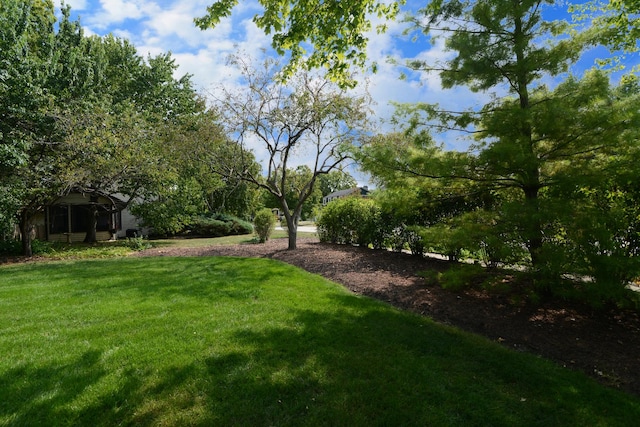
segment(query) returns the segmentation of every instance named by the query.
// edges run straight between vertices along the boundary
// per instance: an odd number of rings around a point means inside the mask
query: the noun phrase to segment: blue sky
[[[142,55],[155,55],[170,51],[179,65],[178,75],[192,74],[195,85],[203,94],[213,90],[216,85],[222,84],[229,88],[238,84],[238,74],[235,69],[226,65],[226,57],[240,49],[255,58],[260,57],[262,49],[269,49],[270,41],[253,23],[250,19],[261,10],[256,1],[240,1],[231,18],[223,20],[214,30],[200,31],[193,23],[193,17],[202,16],[212,0],[65,0],[72,9],[72,16],[79,17],[87,34],[104,35],[110,33],[130,40]],[[376,103],[374,109],[378,119],[388,119],[394,111],[389,102],[421,102],[440,103],[444,108],[460,110],[474,104],[482,104],[489,99],[490,94],[473,94],[465,88],[455,88],[443,92],[437,75],[415,75],[407,80],[399,80],[400,69],[386,61],[389,56],[404,58],[420,57],[432,60],[443,59],[452,54],[444,52],[442,41],[430,47],[425,39],[413,44],[401,35],[404,25],[400,23],[390,23],[388,32],[381,35],[371,33],[368,57],[377,62],[380,68],[376,74],[367,76],[369,91]],[[568,3],[561,1],[546,11],[549,17],[565,17]],[[469,142],[450,138],[445,145],[451,149],[465,149]],[[593,65],[593,57],[581,64],[577,72],[583,67]],[[425,2],[409,0],[406,10],[411,10],[411,4],[420,5]],[[60,0],[56,0],[56,5],[60,6]]]

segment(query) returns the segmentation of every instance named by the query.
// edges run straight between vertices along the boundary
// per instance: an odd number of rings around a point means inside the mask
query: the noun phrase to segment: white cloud
[[[215,92],[216,86],[223,85],[228,88],[238,85],[239,71],[234,67],[227,65],[229,55],[240,52],[247,57],[256,60],[263,57],[263,49],[268,49],[270,41],[249,19],[239,22],[232,22],[230,18],[226,18],[215,29],[204,31],[198,30],[198,47],[192,50],[173,51],[173,55],[180,66],[180,74],[188,73],[193,75],[194,84],[205,93]],[[231,37],[236,28],[242,28],[235,37]],[[192,46],[196,46],[195,42]]]
[[[154,35],[164,42],[169,44],[169,48],[172,50],[176,47],[180,47],[187,48],[201,44],[203,39],[203,32],[194,25],[194,17],[201,12],[198,8],[194,8],[192,4],[183,2],[176,4],[168,9],[160,9],[149,17],[144,23],[145,31]]]
[[[214,94],[220,85],[232,90],[240,88],[239,70],[227,64],[228,55],[238,52],[260,62],[265,50],[270,51],[271,39],[256,26],[251,18],[263,8],[255,1],[241,1],[234,9],[232,17],[225,18],[213,29],[202,31],[195,26],[193,19],[206,14],[206,6],[211,4],[214,0],[92,0],[71,0],[72,12],[80,12],[87,33],[105,34],[110,32],[131,41],[143,56],[156,55],[170,51],[179,66],[175,77],[180,77],[187,73],[191,74],[195,87],[204,94]],[[374,29],[369,35],[370,41],[366,55],[378,64],[378,73],[366,76],[367,86],[375,102],[376,118],[389,119],[395,110],[390,101],[409,102],[451,102],[452,94],[443,94],[438,76],[421,74],[411,74],[407,80],[399,80],[401,69],[386,60],[392,55],[402,61],[408,56],[402,52],[409,46],[416,57],[431,60],[447,57],[441,43],[421,50],[419,45],[411,46],[401,34],[405,24],[401,22],[390,22],[386,34],[377,34]],[[356,175],[360,183],[366,184],[367,179],[361,175]],[[456,91],[456,99],[464,95],[460,91]],[[259,150],[259,146],[251,141],[252,146]],[[388,125],[381,130],[391,130]]]
[[[226,65],[221,54],[215,53],[204,49],[196,53],[180,53],[172,55],[180,66],[177,74],[182,75],[188,73],[193,75],[192,80],[195,86],[201,93],[206,94],[214,90],[214,84],[224,84],[227,86],[233,85],[237,80],[237,72],[232,68]]]
[[[136,1],[114,0],[100,0],[100,8],[91,15],[87,20],[88,24],[97,28],[105,29],[115,24],[121,24],[127,20],[136,20],[142,18],[144,14],[143,10],[147,9],[148,5],[143,2]]]
[[[76,11],[83,10],[87,8],[87,0],[65,0],[64,3],[69,6],[70,6],[72,10]],[[63,2],[63,0],[55,0],[54,2],[54,6],[58,9],[60,8]]]
[[[485,102],[489,98],[484,94],[475,94],[464,87],[458,87],[448,90],[442,90],[440,78],[436,72],[429,73],[410,70],[403,65],[409,60],[420,60],[430,64],[441,63],[451,58],[453,53],[445,51],[444,40],[440,39],[432,44],[423,37],[419,37],[415,43],[402,33],[408,24],[402,22],[390,23],[387,33],[379,35],[373,32],[369,34],[370,40],[366,56],[379,65],[377,73],[367,76],[369,93],[376,102],[375,113],[378,119],[382,120],[381,132],[396,131],[390,121],[395,111],[394,103],[420,103],[439,104],[442,108],[450,110],[460,110],[463,99],[465,106],[475,103]],[[457,135],[449,134],[437,134],[433,137],[450,149],[464,150],[468,148],[470,141]],[[401,79],[402,72],[406,74],[405,78]],[[388,58],[393,58],[394,62],[390,62]]]

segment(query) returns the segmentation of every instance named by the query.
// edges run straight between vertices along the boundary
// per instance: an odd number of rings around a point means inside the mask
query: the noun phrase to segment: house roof
[[[343,197],[354,194],[354,193],[358,193],[361,195],[368,195],[369,191],[367,187],[355,187],[353,188],[348,189],[344,190],[340,190],[329,194],[324,198],[336,198]]]
[[[328,198],[339,197],[341,197],[353,194],[355,189],[353,188],[349,188],[351,189],[341,190],[328,194],[326,197]]]
[[[127,203],[122,200],[118,197],[112,194],[96,189],[89,188],[85,188],[81,189],[76,187],[71,189],[65,194],[54,199],[50,204],[55,204],[57,201],[66,196],[73,193],[81,194],[84,196],[89,195],[93,195],[103,197],[110,201],[111,203],[119,209],[126,208]]]

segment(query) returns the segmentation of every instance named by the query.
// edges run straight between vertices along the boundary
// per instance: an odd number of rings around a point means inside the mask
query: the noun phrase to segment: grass
[[[49,244],[46,252],[38,255],[44,258],[60,260],[69,259],[89,259],[119,257],[125,256],[147,245],[154,247],[202,247],[214,245],[257,244],[257,238],[252,235],[235,235],[215,238],[179,238],[143,240],[144,239],[123,239],[115,241],[104,241],[91,244],[79,243],[59,243]],[[287,231],[275,230],[270,239],[280,239],[287,238]],[[316,237],[316,233],[298,232],[298,238]]]
[[[258,243],[255,235],[237,235],[235,236],[229,236],[214,238],[198,238],[186,239],[182,238],[170,239],[156,239],[150,241],[155,246],[184,247],[199,247],[213,245],[225,245]],[[269,239],[282,239],[287,238],[287,232],[282,230],[275,230]],[[316,233],[302,232],[297,232],[297,238],[313,237],[317,237]]]
[[[332,426],[475,426],[615,426],[636,425],[640,415],[640,399],[599,385],[585,376],[533,356],[512,351],[491,342],[367,298],[352,295],[338,285],[278,261],[263,259],[221,258],[172,258],[160,257],[62,261],[4,266],[0,268],[0,425],[109,425]]]

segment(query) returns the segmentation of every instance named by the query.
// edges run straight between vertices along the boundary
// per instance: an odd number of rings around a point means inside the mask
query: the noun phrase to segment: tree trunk
[[[533,133],[529,113],[531,107],[528,90],[530,79],[530,71],[527,67],[526,52],[528,45],[522,16],[516,16],[514,23],[514,48],[516,55],[516,63],[519,69],[516,73],[517,90],[519,99],[520,108],[523,114],[519,126],[523,144],[527,144],[523,148],[529,163],[524,168],[523,185],[522,189],[524,193],[526,206],[529,216],[527,224],[523,224],[526,231],[526,243],[533,267],[537,269],[540,265],[540,253],[543,245],[542,222],[540,218],[539,196],[540,184],[540,174],[537,157],[534,150]]]
[[[89,208],[87,213],[88,217],[86,235],[83,243],[96,243],[97,241],[96,231],[97,227],[97,223],[98,209],[96,205],[91,205]]]
[[[293,212],[289,210],[289,207],[284,196],[280,200],[282,212],[286,220],[288,236],[288,250],[295,250],[297,247],[297,228],[301,209],[302,205],[297,205]]]
[[[20,216],[20,227],[22,247],[22,254],[27,257],[31,257],[33,254],[32,250],[31,237],[31,233],[29,221],[29,216],[27,212],[23,211]]]
[[[536,187],[524,189],[525,199],[529,213],[528,218],[530,222],[526,225],[527,235],[527,246],[531,259],[533,268],[535,269],[540,267],[541,261],[541,254],[543,242],[542,224],[540,218],[540,214],[538,194],[539,190],[537,186]]]
[[[285,216],[287,222],[288,234],[288,250],[295,250],[297,247],[297,218],[295,215],[291,216]]]

